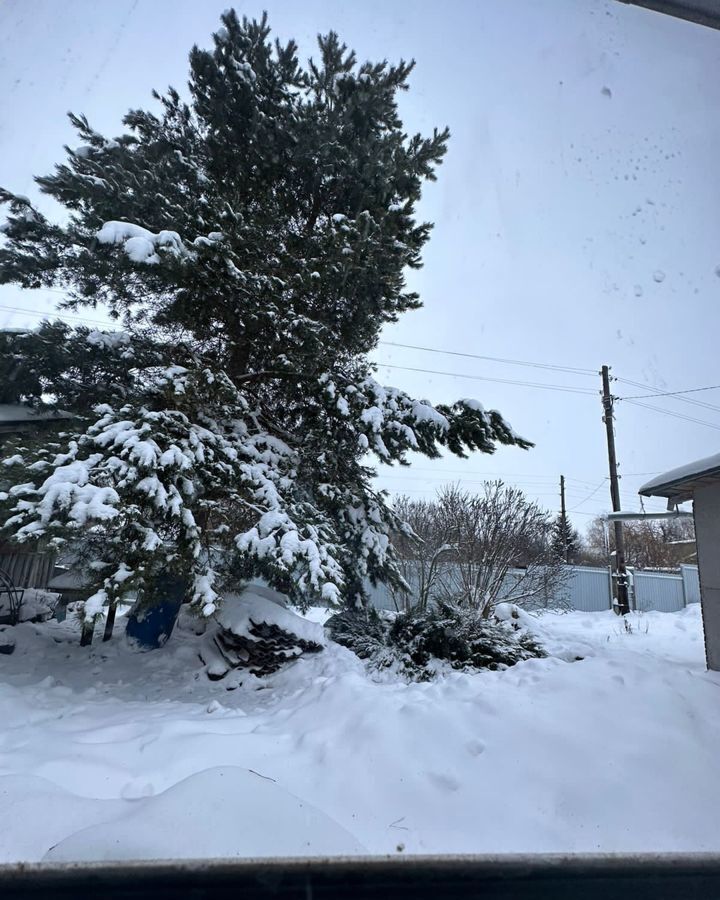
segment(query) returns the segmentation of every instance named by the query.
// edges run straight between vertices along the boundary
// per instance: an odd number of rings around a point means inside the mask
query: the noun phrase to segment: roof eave
[[[715,0],[620,0],[620,2],[645,8],[657,12],[680,18],[699,25],[720,29],[720,10]]]
[[[683,502],[692,499],[696,490],[714,483],[718,483],[720,479],[720,467],[716,466],[703,471],[694,473],[690,475],[651,486],[641,488],[638,492],[643,497],[661,497],[674,500],[678,502]]]

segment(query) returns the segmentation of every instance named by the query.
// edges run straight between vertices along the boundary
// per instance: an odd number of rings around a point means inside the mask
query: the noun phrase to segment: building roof
[[[639,490],[639,494],[645,496],[656,496],[663,497],[679,502],[692,499],[695,491],[700,487],[720,483],[720,453],[675,468],[658,476],[642,486]]]
[[[621,0],[619,1],[642,7],[702,25],[715,28],[720,28],[720,11],[717,0]]]
[[[21,404],[0,404],[0,428],[5,431],[14,426],[30,425],[39,422],[45,422],[73,418],[70,413],[49,407],[43,408],[36,408]]]
[[[58,591],[65,591],[78,590],[92,586],[92,582],[83,572],[75,570],[66,570],[60,572],[48,581],[48,589]]]

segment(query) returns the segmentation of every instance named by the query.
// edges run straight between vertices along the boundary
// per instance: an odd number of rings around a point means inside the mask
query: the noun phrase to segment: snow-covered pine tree
[[[101,332],[50,324],[14,345],[12,363],[17,395],[34,401],[47,394],[77,417],[56,448],[12,454],[21,477],[10,493],[6,531],[15,539],[81,546],[99,582],[90,612],[129,587],[146,588],[163,571],[183,575],[205,615],[214,612],[218,586],[240,575],[261,574],[295,601],[362,601],[364,579],[398,580],[387,534],[400,525],[372,483],[372,459],[401,464],[410,450],[436,458],[441,450],[493,452],[498,443],[528,448],[498,413],[469,400],[437,407],[376,383],[368,357],[384,325],[421,302],[406,286],[405,269],[419,267],[431,226],[415,219],[421,189],[443,159],[449,132],[407,136],[398,115],[396,93],[406,89],[413,63],[359,63],[333,32],[319,39],[319,57],[302,67],[294,43],[271,42],[267,21],[240,20],[232,10],[224,14],[212,50],[192,49],[188,101],[173,89],[155,96],[160,110],[128,112],[123,134],[108,140],[82,117],[70,116],[82,141],[52,175],[37,179],[41,189],[68,209],[67,222],[52,223],[24,197],[1,191],[9,212],[0,249],[0,283],[65,289],[72,310],[104,304],[122,325],[122,332]]]
[[[552,527],[552,548],[556,558],[571,563],[576,559],[580,551],[580,537],[577,531],[573,528],[571,523],[567,516],[559,513]]]

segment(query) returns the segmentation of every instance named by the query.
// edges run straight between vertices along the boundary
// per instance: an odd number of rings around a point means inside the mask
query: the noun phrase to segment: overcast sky
[[[619,402],[616,427],[624,506],[638,508],[636,488],[656,472],[720,451],[720,389],[687,395],[707,408],[673,398],[641,399],[646,394],[720,384],[718,358],[720,274],[720,32],[607,0],[448,0],[444,3],[389,0],[263,0],[236,5],[239,13],[258,16],[265,7],[280,38],[295,37],[304,56],[314,52],[314,34],[334,28],[364,58],[416,58],[411,91],[401,101],[409,131],[449,125],[452,135],[447,160],[423,199],[422,215],[436,223],[422,270],[411,278],[426,305],[386,331],[384,341],[583,370],[571,373],[380,344],[380,379],[438,403],[469,396],[503,412],[518,431],[537,444],[534,450],[499,449],[495,456],[418,462],[412,469],[384,471],[379,482],[392,491],[427,497],[449,479],[477,488],[485,477],[504,477],[555,510],[560,473],[568,479],[568,505],[578,528],[609,507],[605,437],[598,394],[600,365],[611,364],[614,375],[649,386],[614,383],[614,392],[654,406],[656,411]],[[53,209],[35,189],[31,176],[48,173],[74,138],[65,111],[85,113],[97,129],[114,136],[127,108],[151,105],[150,90],[186,84],[188,51],[194,42],[207,45],[228,0],[0,0],[0,184]],[[36,324],[39,316],[7,308],[50,311],[58,295],[0,287],[0,325]],[[577,393],[482,379],[541,383],[586,391]],[[662,501],[650,501],[645,508],[662,509]]]

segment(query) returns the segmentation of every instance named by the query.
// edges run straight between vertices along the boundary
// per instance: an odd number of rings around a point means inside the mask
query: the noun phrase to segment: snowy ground
[[[275,676],[230,690],[199,675],[196,647],[189,635],[176,634],[164,650],[133,654],[120,639],[88,650],[79,647],[70,623],[17,626],[17,652],[0,658],[0,861],[364,853],[419,853],[720,850],[720,779],[716,773],[720,735],[720,675],[705,673],[699,608],[673,614],[649,613],[633,618],[629,635],[611,613],[546,615],[536,625],[555,657],[525,662],[504,672],[449,676],[430,684],[377,683],[351,653],[331,643],[323,653],[302,659]]]

